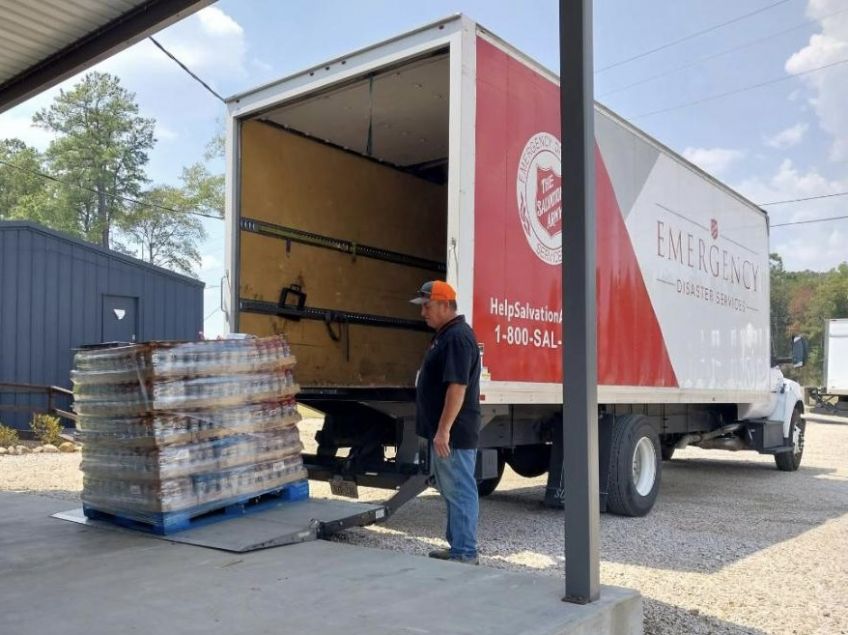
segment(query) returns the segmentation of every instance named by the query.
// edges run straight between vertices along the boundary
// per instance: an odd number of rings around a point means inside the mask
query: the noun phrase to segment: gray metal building
[[[73,349],[86,344],[117,341],[178,340],[196,339],[203,326],[203,282],[85,242],[29,222],[0,221],[0,382],[71,387],[69,376],[73,361]],[[44,396],[0,391],[0,405],[31,405],[38,409],[44,409]],[[30,414],[0,411],[1,422],[24,430],[28,425]],[[70,405],[67,400],[56,404],[65,409]]]

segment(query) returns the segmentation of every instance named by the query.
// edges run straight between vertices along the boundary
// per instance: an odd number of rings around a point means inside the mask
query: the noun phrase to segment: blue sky
[[[605,0],[595,3],[595,69],[601,69],[749,13],[756,14],[595,75],[598,100],[758,203],[848,191],[848,62],[848,7],[846,0],[737,0],[733,2],[706,0]],[[553,0],[506,1],[492,0],[431,0],[427,2],[366,0],[223,0],[160,33],[157,38],[225,97],[460,11],[554,70],[558,68],[557,2]],[[147,172],[156,183],[176,183],[182,167],[201,159],[205,144],[222,126],[226,108],[146,40],[104,62],[96,68],[120,75],[124,86],[136,93],[143,115],[156,117],[158,142]],[[788,268],[827,270],[848,259],[848,220],[774,228],[771,249],[781,254]],[[219,282],[223,272],[223,223],[208,220],[209,238],[202,247],[204,262],[200,274],[210,287],[206,294],[207,333],[216,334],[225,329],[218,305]],[[50,102],[58,87],[0,116],[0,137],[17,136],[43,149],[50,141],[49,135],[28,125],[33,113]],[[769,207],[772,224],[847,214],[848,197]],[[689,106],[679,106],[780,78],[785,80]],[[835,65],[819,72],[805,72],[829,64]]]

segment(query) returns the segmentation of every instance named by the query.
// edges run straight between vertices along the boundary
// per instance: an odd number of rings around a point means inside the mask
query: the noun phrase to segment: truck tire
[[[477,482],[478,496],[482,498],[487,496],[493,493],[497,487],[503,475],[505,467],[505,460],[503,451],[498,451],[498,457],[497,476],[487,479],[478,480]]]
[[[646,417],[632,414],[615,417],[610,443],[610,456],[607,505],[609,512],[625,516],[644,516],[652,509],[658,493],[661,477],[661,448],[657,432]]]
[[[784,471],[796,471],[800,466],[803,454],[805,429],[805,421],[801,416],[800,408],[796,408],[793,412],[790,424],[790,437],[783,440],[786,445],[793,445],[793,450],[790,452],[783,452],[774,455],[775,462],[779,470]]]
[[[550,465],[551,447],[549,444],[534,444],[515,447],[509,454],[506,461],[515,472],[521,476],[528,478],[534,478],[545,474],[548,470]]]

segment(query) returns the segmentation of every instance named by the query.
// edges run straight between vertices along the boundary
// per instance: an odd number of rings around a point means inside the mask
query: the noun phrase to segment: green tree
[[[2,139],[0,143],[0,220],[22,217],[19,207],[24,199],[35,197],[44,191],[46,187],[46,180],[38,174],[43,171],[42,158],[36,149],[28,146],[22,141],[18,139]]]
[[[183,184],[182,190],[187,201],[194,211],[204,215],[223,218],[224,210],[224,174],[211,174],[203,163],[196,163],[191,166],[183,169],[181,177]]]
[[[108,248],[114,228],[128,212],[127,204],[119,197],[138,197],[146,180],[144,169],[149,157],[146,152],[154,146],[154,120],[141,117],[134,95],[121,86],[118,78],[105,73],[91,72],[68,91],[62,90],[51,105],[35,114],[34,123],[57,134],[46,152],[47,163],[52,174],[63,181],[79,186],[63,188],[60,205],[65,205],[75,217],[80,233],[88,239]]]
[[[776,253],[771,253],[769,257],[770,273],[771,327],[773,355],[777,357],[786,357],[789,353],[788,344],[789,330],[789,280],[781,257]]]
[[[212,174],[208,168],[208,163],[224,157],[224,135],[220,132],[207,144],[204,154],[204,162],[198,162],[184,169],[181,178],[183,182],[183,192],[191,203],[195,211],[207,215],[223,218],[224,213],[225,187],[225,179],[224,174]]]
[[[145,193],[142,197],[143,204],[122,219],[123,233],[140,249],[139,257],[144,261],[194,276],[194,268],[200,264],[201,259],[198,246],[198,242],[206,238],[206,233],[200,219],[192,213],[194,202],[179,188],[168,186],[159,186]]]
[[[802,369],[786,369],[787,374],[805,385],[817,386],[821,384],[824,358],[824,324],[827,319],[848,317],[848,263],[843,263],[833,270],[826,272],[800,271],[792,272],[786,271],[779,256],[772,253],[771,260],[772,335],[776,356],[789,357],[791,337],[800,335],[807,338],[809,345],[808,363]]]

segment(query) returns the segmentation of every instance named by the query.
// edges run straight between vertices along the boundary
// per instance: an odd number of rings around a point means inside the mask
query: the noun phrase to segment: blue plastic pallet
[[[145,514],[147,518],[143,520],[116,512],[107,512],[83,503],[83,513],[89,519],[107,521],[122,527],[165,536],[189,529],[219,522],[233,517],[256,513],[278,505],[282,502],[291,502],[309,499],[309,490],[308,481],[304,479],[276,488],[255,493],[248,497],[228,499],[177,512],[165,512]]]

